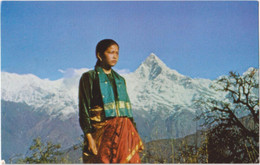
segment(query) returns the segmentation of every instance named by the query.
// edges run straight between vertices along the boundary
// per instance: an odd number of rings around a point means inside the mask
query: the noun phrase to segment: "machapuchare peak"
[[[158,65],[158,66],[162,67],[166,66],[162,60],[161,62],[161,59],[153,53],[152,53],[145,59],[146,60],[142,63],[148,66],[153,66],[154,68],[154,65]]]

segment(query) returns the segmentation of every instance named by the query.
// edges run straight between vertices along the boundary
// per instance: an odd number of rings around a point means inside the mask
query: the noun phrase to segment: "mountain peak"
[[[148,66],[154,65],[153,66],[157,64],[157,65],[161,66],[165,66],[165,64],[158,58],[160,57],[158,57],[153,53],[151,53],[146,59],[143,63],[144,64]]]
[[[155,79],[158,75],[160,75],[163,70],[167,70],[167,66],[153,53],[152,52],[138,68],[136,71],[136,73],[142,77],[146,77],[151,80],[151,79]]]
[[[150,58],[155,59],[159,59],[159,57],[158,57],[153,53],[151,53],[147,58],[147,59]]]

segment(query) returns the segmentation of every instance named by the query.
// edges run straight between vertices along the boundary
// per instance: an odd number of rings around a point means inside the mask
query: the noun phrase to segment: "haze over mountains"
[[[34,137],[41,136],[44,141],[50,140],[56,143],[61,143],[64,149],[80,142],[83,138],[79,137],[82,133],[78,123],[78,86],[80,77],[82,73],[89,69],[80,69],[78,70],[73,70],[69,76],[53,81],[46,79],[41,79],[36,76],[31,74],[21,75],[13,73],[2,72],[2,157],[7,160],[15,153],[25,153],[30,145]],[[209,87],[213,81],[206,79],[193,79],[187,76],[182,75],[175,70],[169,68],[153,53],[133,72],[128,74],[124,74],[130,99],[132,103],[133,111],[137,125],[137,129],[144,141],[182,137],[194,133],[198,129],[200,121],[193,121],[197,111],[193,105],[193,101],[196,97],[206,93],[220,99],[226,96],[224,93],[217,93]],[[247,72],[253,69],[249,68]]]

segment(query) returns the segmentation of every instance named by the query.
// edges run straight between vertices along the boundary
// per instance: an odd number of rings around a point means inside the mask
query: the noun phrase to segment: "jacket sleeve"
[[[84,135],[85,135],[92,132],[92,127],[89,114],[90,105],[91,87],[92,81],[89,76],[89,74],[83,74],[80,79],[79,86],[79,96],[78,94],[79,102],[79,120],[80,126],[83,131]]]

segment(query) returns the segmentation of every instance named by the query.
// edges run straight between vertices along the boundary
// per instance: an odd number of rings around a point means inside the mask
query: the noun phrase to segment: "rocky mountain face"
[[[196,95],[200,95],[202,93],[212,93],[212,89],[210,89],[211,80],[203,79],[194,79],[180,74],[176,71],[169,68],[155,55],[151,54],[138,68],[136,71],[125,76],[131,101],[133,105],[135,116],[138,126],[139,131],[142,137],[146,137],[148,141],[151,140],[171,138],[182,137],[195,132],[198,128],[200,121],[194,121],[196,114],[196,109],[193,108],[193,103],[192,101]]]
[[[80,127],[78,126],[78,122],[76,114],[66,120],[61,120],[52,118],[47,114],[43,112],[37,111],[33,111],[33,107],[29,106],[24,103],[18,103],[7,101],[2,100],[1,105],[1,117],[2,121],[1,126],[2,126],[1,135],[2,157],[5,161],[10,163],[9,159],[13,159],[14,162],[17,157],[16,153],[17,154],[22,154],[26,155],[26,153],[31,145],[34,139],[40,136],[44,142],[49,141],[53,142],[54,144],[61,143],[63,149],[79,143],[81,142],[82,138],[80,137],[81,133]]]
[[[2,72],[2,108],[1,112],[2,124],[2,159],[8,160],[10,157],[14,157],[15,153],[21,153],[25,154],[34,138],[38,136],[42,137],[43,141],[47,141],[51,140],[55,143],[61,143],[64,149],[79,143],[82,139],[81,136],[82,132],[78,123],[78,87],[80,76],[89,69],[82,69],[78,70],[72,70],[72,75],[53,81],[46,79],[41,79],[31,74],[24,75],[20,75],[12,73]],[[167,67],[155,54],[151,54],[134,72],[123,75],[125,77],[129,96],[132,103],[134,118],[137,124],[138,131],[145,142],[153,140],[162,139],[179,138],[196,132],[199,128],[201,121],[192,120],[196,117],[197,110],[193,105],[193,100],[198,96],[206,93],[221,98],[226,94],[216,93],[209,87],[213,81],[206,79],[193,79]]]

